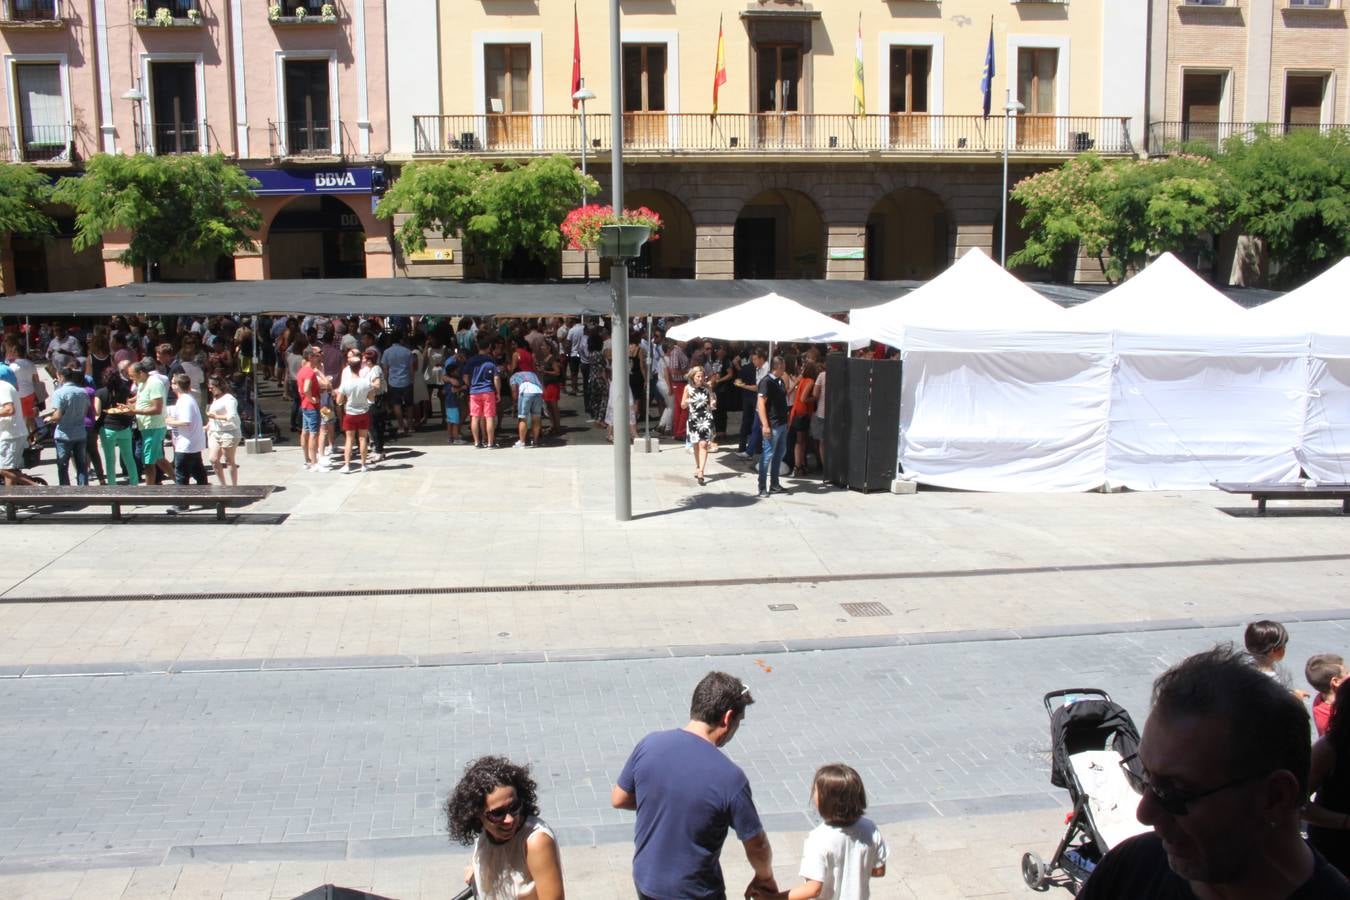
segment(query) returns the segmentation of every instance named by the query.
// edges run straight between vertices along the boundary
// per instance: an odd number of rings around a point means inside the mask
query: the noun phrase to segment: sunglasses
[[[1154,784],[1131,768],[1131,764],[1138,760],[1138,754],[1132,754],[1119,762],[1129,784],[1137,793],[1150,795],[1158,805],[1171,815],[1178,817],[1187,815],[1190,811],[1190,806],[1198,801],[1234,787],[1265,777],[1266,772],[1245,776],[1225,783],[1213,788],[1197,792],[1191,792]]]
[[[509,816],[513,818],[518,818],[523,811],[524,803],[522,798],[518,798],[509,806],[501,807],[484,811],[483,817],[489,821],[500,824]]]

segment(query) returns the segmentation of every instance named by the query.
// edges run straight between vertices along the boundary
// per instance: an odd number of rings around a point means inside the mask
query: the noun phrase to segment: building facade
[[[1003,164],[1006,149],[1013,181],[1089,149],[1119,157],[1141,153],[1147,117],[1148,1],[1074,3],[1020,0],[892,0],[887,3],[784,0],[627,0],[621,5],[621,76],[610,76],[608,0],[444,3],[400,0],[400,16],[390,21],[391,83],[401,86],[391,105],[391,161],[434,160],[468,154],[517,159],[558,152],[586,159],[606,198],[612,138],[611,104],[617,90],[621,100],[626,206],[646,205],[661,213],[667,228],[635,268],[652,277],[926,278],[971,246],[999,254]],[[457,276],[479,274],[455,241],[433,240],[429,251],[398,263],[401,273]],[[548,272],[522,264],[508,276],[580,275],[581,255],[567,252]],[[583,109],[571,99],[575,28],[585,86],[594,96]],[[994,67],[988,117],[980,84],[991,44]],[[725,77],[712,104],[720,30]],[[1011,253],[1020,239],[1014,226],[1008,235]],[[861,103],[854,86],[861,69]]]
[[[0,107],[0,160],[38,164],[55,177],[76,173],[92,153],[223,153],[260,180],[258,207],[264,218],[256,251],[152,273],[156,278],[377,276],[393,274],[388,224],[372,216],[372,190],[383,178],[379,165],[389,146],[384,0],[19,0],[0,0],[0,62],[5,101]],[[62,235],[52,242],[11,241],[0,255],[5,291],[71,289],[124,283],[145,277],[116,261],[128,236],[106,235],[101,251],[71,252],[72,220],[56,211]]]
[[[1154,0],[1151,27],[1149,153],[1160,153],[1183,141],[1202,141],[1216,145],[1231,136],[1251,133],[1260,125],[1279,132],[1302,127],[1345,127],[1350,99],[1350,39],[1343,0]]]

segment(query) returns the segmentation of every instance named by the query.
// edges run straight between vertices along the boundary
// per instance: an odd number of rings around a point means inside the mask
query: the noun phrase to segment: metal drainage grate
[[[798,609],[798,605],[791,603],[768,604],[768,610],[775,612],[794,611]]]
[[[853,602],[841,604],[842,608],[852,617],[872,617],[889,616],[893,614],[891,610],[883,604],[878,602]]]

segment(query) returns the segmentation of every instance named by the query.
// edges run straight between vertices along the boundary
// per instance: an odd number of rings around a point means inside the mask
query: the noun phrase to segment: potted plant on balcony
[[[199,9],[193,8],[187,11],[187,18],[192,25],[200,25],[202,21],[202,15]]]
[[[278,3],[272,3],[268,8],[268,17],[270,22],[278,22],[283,17],[283,7]]]
[[[149,21],[149,15],[147,7],[143,5],[139,5],[133,8],[132,15],[133,20],[136,25],[146,25]]]
[[[297,7],[294,12],[294,18],[297,23],[303,23],[307,16],[307,10],[303,5]]]
[[[160,7],[156,12],[154,18],[154,24],[159,27],[171,27],[174,23],[174,19],[172,11],[167,7]]]
[[[648,208],[624,209],[617,215],[610,205],[589,204],[575,209],[568,213],[561,226],[567,247],[574,250],[600,250],[606,257],[621,258],[634,258],[644,242],[657,240],[663,223],[658,213]],[[602,228],[613,225],[628,226],[617,233],[618,243],[613,246],[602,246]]]
[[[337,21],[337,16],[335,4],[330,3],[326,3],[321,6],[320,15],[321,20],[326,23],[332,23]]]

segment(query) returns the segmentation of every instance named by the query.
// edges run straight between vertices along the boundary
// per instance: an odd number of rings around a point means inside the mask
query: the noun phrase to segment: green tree
[[[35,238],[50,236],[55,233],[55,223],[43,208],[50,202],[52,190],[46,176],[29,164],[0,164],[0,237],[12,234]]]
[[[1108,281],[1122,281],[1129,268],[1138,268],[1167,251],[1188,254],[1207,251],[1210,236],[1226,227],[1237,197],[1227,172],[1212,160],[1183,153],[1163,159],[1104,161],[1092,154],[1084,154],[1055,169],[1022,180],[1011,194],[1027,210],[1021,224],[1031,230],[1025,247],[1008,259],[1011,264],[1051,265],[1058,250],[1077,244],[1080,251],[1097,259]]]
[[[521,247],[534,258],[545,263],[555,257],[562,247],[561,222],[585,192],[594,195],[599,189],[595,179],[581,174],[569,157],[557,155],[533,160],[523,166],[510,160],[497,170],[479,159],[466,158],[437,163],[416,163],[408,165],[377,207],[376,216],[388,219],[407,214],[395,235],[405,253],[425,248],[425,232],[462,235],[465,250],[481,257],[486,275],[499,279],[503,263]]]
[[[151,157],[143,154],[132,156],[99,154],[90,158],[83,176],[59,179],[53,196],[76,209],[75,250],[97,246],[106,232],[123,231],[131,234],[128,248],[118,257],[123,264],[139,267],[155,262],[183,263],[202,258],[213,258],[256,246],[248,233],[262,227],[261,213],[249,205],[257,183],[219,154]]]
[[[1298,285],[1350,253],[1350,134],[1343,130],[1296,129],[1282,138],[1263,131],[1254,138],[1235,137],[1227,142],[1218,160],[1239,190],[1234,216],[1239,229],[1265,242],[1275,272],[1271,281],[1280,286]]]

